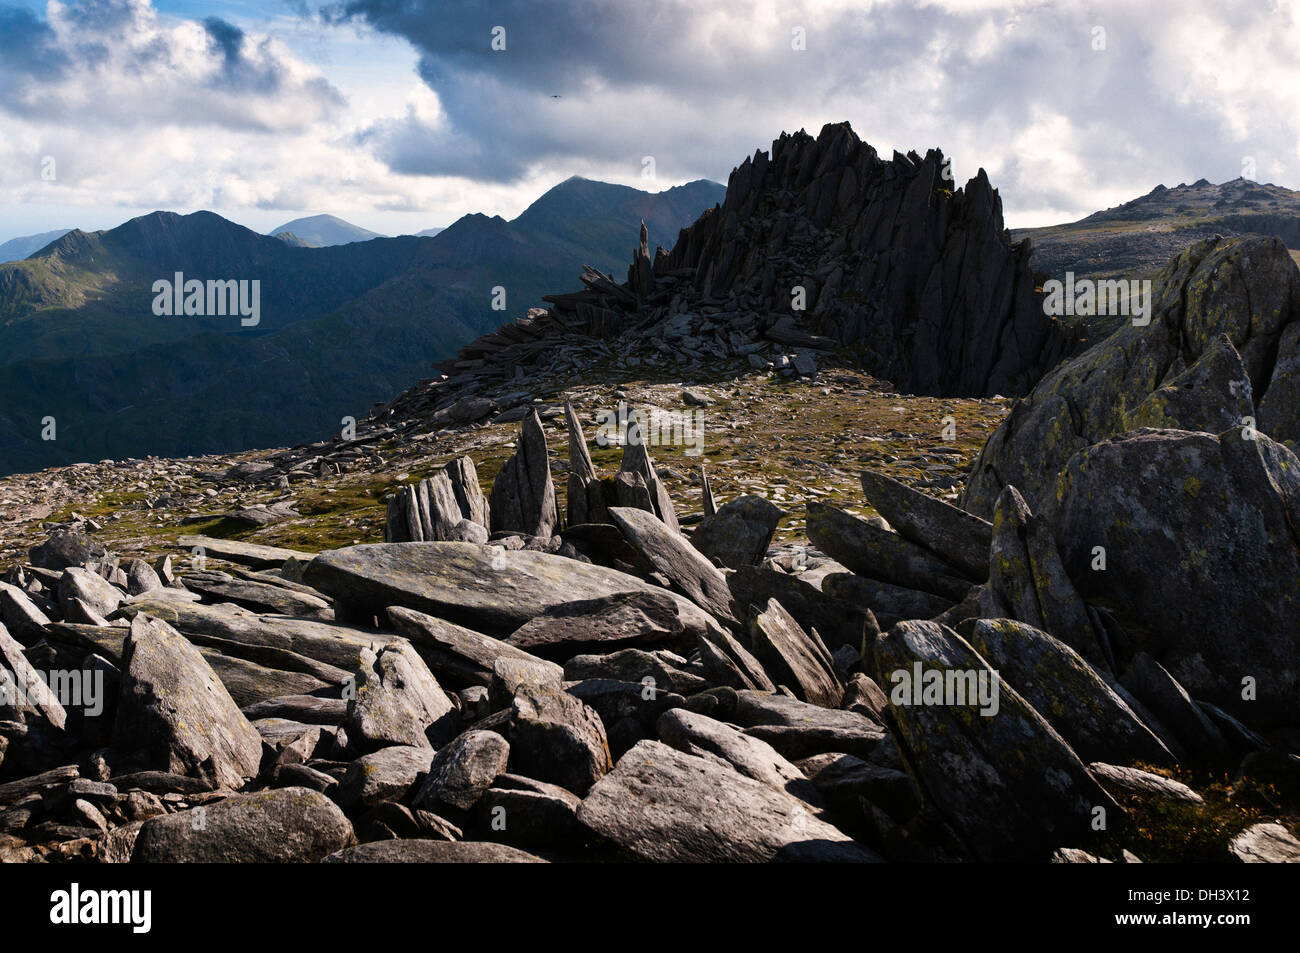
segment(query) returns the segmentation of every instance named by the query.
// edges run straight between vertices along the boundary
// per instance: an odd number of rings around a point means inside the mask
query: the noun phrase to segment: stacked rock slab
[[[490,523],[489,506],[479,484],[475,465],[470,457],[460,457],[432,477],[403,488],[389,503],[384,535],[385,542],[453,541],[486,541]]]

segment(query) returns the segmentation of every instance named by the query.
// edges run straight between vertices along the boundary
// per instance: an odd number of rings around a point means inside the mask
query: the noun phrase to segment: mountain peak
[[[286,232],[293,233],[302,244],[323,247],[367,241],[385,236],[353,224],[331,214],[323,213],[292,220],[274,229],[269,235],[277,237]]]

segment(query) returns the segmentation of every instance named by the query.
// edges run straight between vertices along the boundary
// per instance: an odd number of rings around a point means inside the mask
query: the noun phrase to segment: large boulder
[[[1062,474],[1045,518],[1054,528],[1065,566],[1085,599],[1106,605],[1141,649],[1160,661],[1195,698],[1208,700],[1258,728],[1300,722],[1300,615],[1293,610],[1300,583],[1300,460],[1285,447],[1262,434],[1251,435],[1238,428],[1219,435],[1145,429],[1107,440],[1075,455]],[[1098,547],[1104,552],[1105,570],[1096,568]]]
[[[611,840],[639,859],[664,862],[875,861],[880,859],[831,825],[816,818],[806,802],[767,783],[743,776],[714,758],[694,757],[655,741],[641,741],[621,758],[617,766],[588,793],[577,814],[587,828]]]
[[[1300,438],[1300,273],[1281,240],[1261,237],[1229,240],[1215,237],[1188,247],[1155,280],[1153,311],[1149,324],[1124,326],[1094,347],[1055,368],[1016,406],[983,448],[960,501],[963,508],[987,519],[1004,485],[1015,484],[1035,512],[1047,505],[1055,489],[1056,476],[1076,452],[1144,425],[1217,433],[1242,423],[1241,412],[1252,415],[1259,430],[1293,447]]]
[[[1121,808],[1097,783],[1063,737],[956,632],[933,622],[909,621],[899,623],[876,643],[877,666],[891,702],[889,711],[906,766],[948,822],[980,860],[1046,860],[1061,843],[1080,843],[1096,835],[1094,825],[1101,819],[1108,828],[1120,822]]]
[[[491,635],[507,635],[548,610],[566,604],[626,593],[660,593],[664,591],[622,572],[550,554],[457,542],[365,544],[319,554],[305,569],[304,581],[335,599],[337,611],[363,616],[380,614],[391,606],[402,606]],[[717,624],[686,598],[677,598],[681,618],[692,637]]]
[[[715,514],[705,517],[691,536],[691,542],[698,551],[733,570],[759,563],[766,552],[780,520],[784,515],[783,511],[765,498],[753,495],[742,495],[722,506]]]
[[[979,619],[962,623],[957,630],[997,671],[1000,677],[1020,693],[1070,744],[1084,761],[1108,760],[1115,763],[1142,762],[1172,767],[1177,759],[1151,729],[1078,653],[1047,633],[1011,619]]]
[[[124,645],[120,694],[113,734],[113,745],[125,755],[142,753],[152,768],[206,780],[220,787],[238,788],[258,773],[262,754],[261,736],[243,714],[198,650],[167,623],[137,614]]]
[[[211,805],[152,818],[142,825],[131,856],[132,863],[219,863],[238,862],[269,863],[315,862],[356,842],[353,827],[338,807],[321,793],[297,786],[248,794],[234,795]]]

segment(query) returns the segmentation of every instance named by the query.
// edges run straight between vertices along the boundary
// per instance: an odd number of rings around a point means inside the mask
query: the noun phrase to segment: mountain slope
[[[21,260],[39,251],[52,242],[67,234],[71,229],[59,229],[40,234],[18,237],[0,244],[0,263]]]
[[[1204,180],[1169,188],[1161,184],[1147,194],[1111,209],[1096,212],[1078,221],[1054,226],[1014,230],[1014,239],[1030,238],[1032,245],[1031,263],[1036,270],[1059,279],[1069,270],[1077,277],[1151,277],[1187,246],[1217,234],[1232,238],[1254,234],[1278,237],[1291,249],[1300,249],[1300,192],[1240,178],[1217,185]]]
[[[323,214],[295,219],[269,232],[270,236],[278,236],[284,233],[290,233],[302,242],[318,247],[326,247],[365,241],[386,236],[352,224],[333,215]]]
[[[7,398],[0,412],[0,472],[17,472],[105,457],[221,452],[300,441],[337,431],[344,416],[364,417],[370,406],[429,374],[430,365],[558,288],[570,285],[583,264],[625,261],[643,213],[674,235],[702,210],[706,189],[685,186],[654,197],[618,186],[588,183],[595,204],[567,204],[565,183],[548,193],[552,210],[511,222],[481,215],[466,216],[433,238],[386,238],[322,248],[302,247],[243,228],[207,211],[184,216],[160,211],[102,233],[71,232],[33,259],[0,266],[0,390]],[[257,327],[242,327],[238,316],[156,316],[152,284],[179,271],[187,278],[260,281],[261,315]],[[56,417],[58,440],[41,440],[42,420]],[[492,308],[496,287],[505,289],[505,311]],[[602,212],[601,192],[611,197]]]

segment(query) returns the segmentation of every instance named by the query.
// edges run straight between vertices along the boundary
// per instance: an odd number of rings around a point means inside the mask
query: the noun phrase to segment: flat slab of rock
[[[656,741],[641,741],[621,758],[617,766],[592,788],[577,811],[580,822],[643,860],[663,862],[741,862],[808,861],[871,862],[881,859],[832,826],[815,817],[807,804],[791,795],[740,774],[715,760],[691,756]]]
[[[211,601],[234,603],[255,612],[332,619],[332,608],[326,600],[315,595],[271,584],[245,579],[237,579],[226,573],[209,570],[204,572],[193,572],[182,577],[182,584],[189,590],[197,593]]]
[[[1195,804],[1203,804],[1203,798],[1188,786],[1178,781],[1136,768],[1102,763],[1091,763],[1089,769],[1093,775],[1112,791],[1164,800]]]
[[[345,604],[361,612],[378,613],[390,606],[403,606],[492,635],[506,635],[550,609],[573,602],[589,600],[624,593],[663,592],[638,579],[618,571],[546,553],[454,542],[360,545],[321,554],[305,570],[304,581],[335,599],[337,607]],[[713,621],[686,599],[680,599],[681,616],[691,634],[704,631]]]
[[[1238,860],[1248,863],[1300,863],[1300,841],[1280,823],[1260,823],[1252,826],[1235,837],[1230,844],[1230,851]]]
[[[741,774],[798,798],[817,810],[824,806],[816,788],[795,765],[762,740],[747,735],[731,726],[701,714],[679,708],[667,711],[659,717],[656,727],[660,740],[687,754],[719,760]]]
[[[542,657],[564,661],[583,652],[610,651],[626,647],[678,642],[684,639],[686,628],[680,617],[679,604],[669,593],[637,592],[566,604],[551,609],[517,629],[505,641],[509,644]]]
[[[820,587],[821,579],[816,587],[801,574],[795,575],[763,566],[746,566],[728,575],[727,582],[733,597],[732,610],[735,618],[746,618],[750,607],[764,607],[770,599],[776,599],[805,631],[814,627],[827,646],[833,650],[845,644],[860,649],[866,623],[866,609],[823,592]],[[946,607],[949,603],[936,597],[931,597]]]
[[[121,689],[113,735],[113,746],[125,754],[144,752],[155,767],[173,773],[201,778],[221,787],[236,788],[258,773],[262,752],[261,739],[197,649],[165,622],[137,615],[124,646]]]
[[[725,576],[679,533],[674,531],[652,513],[639,509],[623,507],[610,507],[610,516],[630,544],[642,554],[654,569],[666,577],[674,588],[717,619],[735,621],[731,613],[731,597]]]
[[[864,470],[861,475],[861,483],[868,502],[900,535],[937,556],[974,580],[980,581],[987,577],[990,545],[992,541],[992,527],[990,523],[948,503],[911,488],[883,474]]]
[[[930,592],[958,602],[972,584],[947,563],[900,535],[827,504],[808,502],[807,507],[807,532],[810,540],[821,550],[856,573],[900,586]]]
[[[314,862],[355,842],[353,827],[337,805],[320,793],[298,786],[248,794],[239,794],[200,808],[152,818],[141,827],[131,857],[133,863]]]
[[[1178,761],[1173,754],[1129,706],[1078,653],[1049,634],[1011,619],[978,619],[961,624],[957,631],[1066,739],[1083,760],[1107,759],[1129,763],[1139,761],[1171,767]]]
[[[426,614],[394,605],[387,610],[388,621],[397,632],[408,640],[439,678],[445,678],[451,686],[459,688],[471,685],[490,686],[495,662],[499,659],[515,659],[522,662],[536,661],[537,657],[503,641]]]
[[[183,634],[197,642],[201,637],[213,637],[240,644],[280,649],[352,672],[359,666],[362,651],[384,646],[397,641],[393,635],[377,631],[317,620],[258,614],[237,606],[225,605],[206,605],[160,598],[158,593],[177,590],[155,590],[123,607],[122,614],[128,617],[140,613],[165,620]]]
[[[834,670],[834,663],[825,646],[815,634],[806,633],[776,599],[771,599],[762,610],[753,614],[749,621],[750,639],[755,655],[778,684],[785,684],[804,701],[828,708],[838,708],[843,698],[844,688]]]
[[[61,729],[65,726],[67,713],[55,694],[28,660],[20,643],[12,637],[4,626],[0,623],[0,720],[27,723],[33,719],[38,719],[53,728]]]
[[[200,548],[205,555],[252,567],[256,569],[279,567],[288,560],[310,561],[315,554],[254,543],[220,539],[199,535],[181,535],[178,540],[178,547],[192,551]]]

